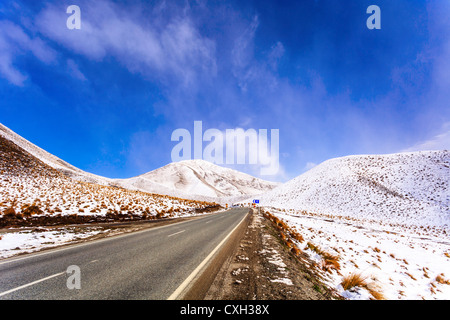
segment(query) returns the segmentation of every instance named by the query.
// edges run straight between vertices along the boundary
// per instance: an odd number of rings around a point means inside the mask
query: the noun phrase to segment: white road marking
[[[179,234],[183,232],[185,232],[185,230],[183,230],[169,235],[166,237],[169,237]]]
[[[12,262],[14,262],[34,257],[72,249],[78,247],[86,246],[92,244],[116,239],[154,230],[168,227],[171,225],[163,226],[142,230],[128,234],[123,234],[109,238],[102,239],[86,243],[76,244],[65,247],[38,253],[32,254],[31,255],[18,258],[7,259],[6,261],[1,261],[0,265]],[[245,215],[235,228],[224,238],[221,242],[202,262],[176,290],[172,294],[167,300],[172,300],[176,299],[187,286],[192,279],[199,273],[202,268],[234,231],[241,223],[244,219],[246,215]],[[0,293],[0,297],[14,292],[34,285],[56,277],[61,275],[66,274],[65,270],[64,272],[57,273],[41,279],[23,285]],[[184,232],[186,230],[183,230],[170,235],[168,237]],[[179,225],[190,221],[189,220],[176,223]],[[89,263],[94,263],[99,260],[93,260]]]
[[[220,248],[233,233],[241,224],[247,216],[247,213],[236,226],[231,231],[214,249],[197,267],[183,282],[167,299],[168,300],[174,300],[178,298],[183,291],[189,284],[197,275],[208,262]]]
[[[66,272],[62,272],[60,273],[54,274],[50,276],[43,278],[39,280],[34,281],[30,283],[17,287],[4,292],[0,293],[0,297],[11,293],[25,288],[33,285],[50,279],[61,275],[66,274]]]
[[[69,244],[63,247],[59,247],[41,252],[37,252],[28,254],[20,257],[15,257],[7,258],[1,262],[0,260],[0,265],[19,261],[40,256],[41,256],[72,249],[99,243],[103,242],[112,241],[119,238],[133,236],[141,233],[150,232],[156,230],[170,227],[175,225],[179,225],[190,222],[194,221],[196,220],[187,220],[183,221],[170,224],[151,228],[147,228],[143,230],[122,234],[116,235],[101,239],[86,242],[86,243],[73,244]],[[208,218],[208,216],[198,218],[201,219]],[[223,213],[222,211],[217,214]]]

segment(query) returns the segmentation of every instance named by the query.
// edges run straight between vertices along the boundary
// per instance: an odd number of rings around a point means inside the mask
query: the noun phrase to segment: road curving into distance
[[[160,227],[146,229],[137,232],[36,253],[0,261],[0,299],[9,300],[15,299],[38,300],[50,299],[117,300],[131,300],[148,299],[152,300],[181,299],[191,286],[214,259],[217,254],[243,223],[249,212],[249,208],[233,208],[223,212]]]

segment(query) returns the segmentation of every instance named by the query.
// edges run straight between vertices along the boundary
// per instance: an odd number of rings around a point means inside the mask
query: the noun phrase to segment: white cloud
[[[449,123],[444,124],[442,132],[429,139],[425,141],[422,141],[402,151],[407,152],[418,151],[441,150],[450,150],[450,121]]]
[[[257,29],[259,25],[259,21],[258,16],[254,16],[252,21],[250,24],[234,42],[234,46],[231,53],[232,53],[233,64],[236,69],[247,67],[252,61],[254,54],[254,37]]]
[[[154,148],[154,138],[151,132],[147,131],[140,131],[135,133],[130,137],[130,141],[126,152],[127,160],[127,164],[138,172],[143,173],[151,170],[150,160],[153,156],[155,151]]]
[[[198,75],[203,74],[214,75],[216,71],[215,54],[215,43],[209,39],[202,36],[187,16],[173,17],[165,23],[152,24],[152,17],[142,16],[133,12],[123,10],[116,4],[106,1],[80,3],[82,26],[80,30],[70,30],[65,27],[68,15],[60,7],[55,5],[46,7],[36,18],[36,25],[38,30],[47,37],[75,53],[96,61],[101,61],[107,57],[113,57],[131,72],[159,78],[166,76],[176,77],[184,84],[192,83]]]
[[[221,159],[219,164],[224,164],[238,170],[244,170],[253,175],[264,178],[285,178],[284,168],[280,164],[279,141],[279,129],[250,129],[236,128],[234,129],[228,129],[224,131],[216,130],[214,134],[216,138],[222,141],[223,146],[222,150],[219,150]],[[215,158],[209,159],[203,159],[214,162]],[[204,147],[210,143],[205,142]]]
[[[284,55],[285,53],[285,49],[282,43],[278,42],[274,45],[273,45],[268,55],[268,63],[271,68],[275,70],[277,70],[279,61]]]
[[[304,171],[307,171],[315,167],[316,165],[317,167],[317,164],[312,162],[307,162],[304,168]]]
[[[13,65],[12,59],[12,55],[7,52],[4,51],[4,46],[3,49],[0,53],[0,73],[3,78],[5,78],[11,83],[18,86],[23,86],[24,83],[28,77],[16,69]]]
[[[73,77],[82,81],[86,81],[87,79],[84,74],[80,71],[79,67],[72,59],[68,59],[67,62],[67,67],[70,75]]]
[[[266,52],[263,59],[257,59],[255,56],[255,35],[260,24],[258,16],[254,16],[246,28],[242,30],[240,36],[235,39],[231,53],[232,71],[233,75],[237,81],[242,92],[248,92],[249,86],[254,85],[262,87],[274,91],[278,86],[279,79],[276,73],[278,68],[279,61],[285,55],[285,49],[282,43],[278,41]]]
[[[404,151],[439,150],[450,150],[450,110],[449,105],[450,93],[449,89],[450,83],[450,64],[449,60],[450,52],[450,21],[448,17],[450,14],[450,2],[446,1],[430,1],[427,6],[429,24],[428,28],[430,35],[429,45],[422,55],[425,57],[426,61],[431,63],[429,84],[430,90],[424,98],[423,103],[424,107],[421,116],[421,122],[418,127],[425,132],[435,132],[430,138],[422,141],[417,141],[417,143],[403,150]],[[441,129],[436,133],[436,127]]]
[[[0,75],[13,84],[19,86],[23,86],[28,77],[28,76],[20,71],[14,66],[14,62],[19,56],[23,56],[26,52],[31,52],[34,57],[47,64],[52,63],[56,58],[56,52],[47,45],[43,40],[38,37],[31,37],[19,26],[9,21],[4,20],[0,22]]]

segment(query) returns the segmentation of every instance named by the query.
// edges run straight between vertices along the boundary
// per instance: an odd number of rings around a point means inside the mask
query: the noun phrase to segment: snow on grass
[[[79,241],[91,237],[100,233],[105,232],[105,228],[87,228],[81,232],[78,228],[67,227],[55,229],[36,228],[32,230],[25,230],[14,232],[6,232],[0,234],[0,259],[6,258],[20,254],[33,252],[48,248],[59,246],[71,242]]]
[[[440,232],[434,233],[434,229],[426,229],[418,235],[415,228],[402,227],[392,228],[364,220],[331,219],[327,216],[299,213],[286,213],[279,211],[271,210],[277,217],[302,234],[305,240],[302,244],[297,241],[297,246],[319,264],[322,257],[305,245],[310,242],[327,252],[339,256],[340,269],[325,273],[325,278],[329,286],[336,289],[342,296],[351,299],[365,299],[374,298],[375,292],[380,292],[382,297],[389,300],[404,299],[412,300],[421,299],[450,299],[450,237],[444,236]],[[365,285],[344,290],[341,283],[345,277],[355,273],[360,274],[365,280]],[[372,289],[374,294],[369,294]]]
[[[293,242],[325,273],[329,285],[345,297],[353,299],[381,298],[392,299],[450,299],[450,191],[449,187],[450,169],[450,151],[425,151],[384,155],[358,155],[327,160],[307,172],[260,196],[260,205],[280,218],[304,238]],[[358,275],[365,280],[358,285],[344,289],[341,282],[352,275]]]
[[[324,162],[303,174],[264,194],[259,197],[261,206],[273,208],[302,210],[306,212],[317,212],[325,214],[338,215],[343,217],[370,220],[388,224],[400,224],[410,226],[424,226],[444,228],[450,231],[449,219],[450,213],[450,151],[427,151],[381,155],[360,155],[331,159]]]

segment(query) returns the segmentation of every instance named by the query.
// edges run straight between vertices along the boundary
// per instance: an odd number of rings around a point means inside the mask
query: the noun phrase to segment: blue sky
[[[293,1],[115,1],[109,0],[31,1],[7,0],[0,3],[0,122],[32,142],[83,170],[113,178],[125,178],[141,174],[171,162],[171,151],[176,143],[171,141],[171,133],[179,127],[193,131],[194,121],[202,121],[204,129],[278,129],[280,140],[280,170],[276,175],[261,177],[268,180],[285,181],[330,158],[356,154],[375,154],[417,150],[450,148],[450,22],[450,5],[448,1],[315,0]],[[81,8],[81,30],[68,30],[66,8],[73,3]],[[381,8],[381,30],[368,30],[366,8],[373,3]],[[259,177],[258,165],[232,165],[236,169]]]

